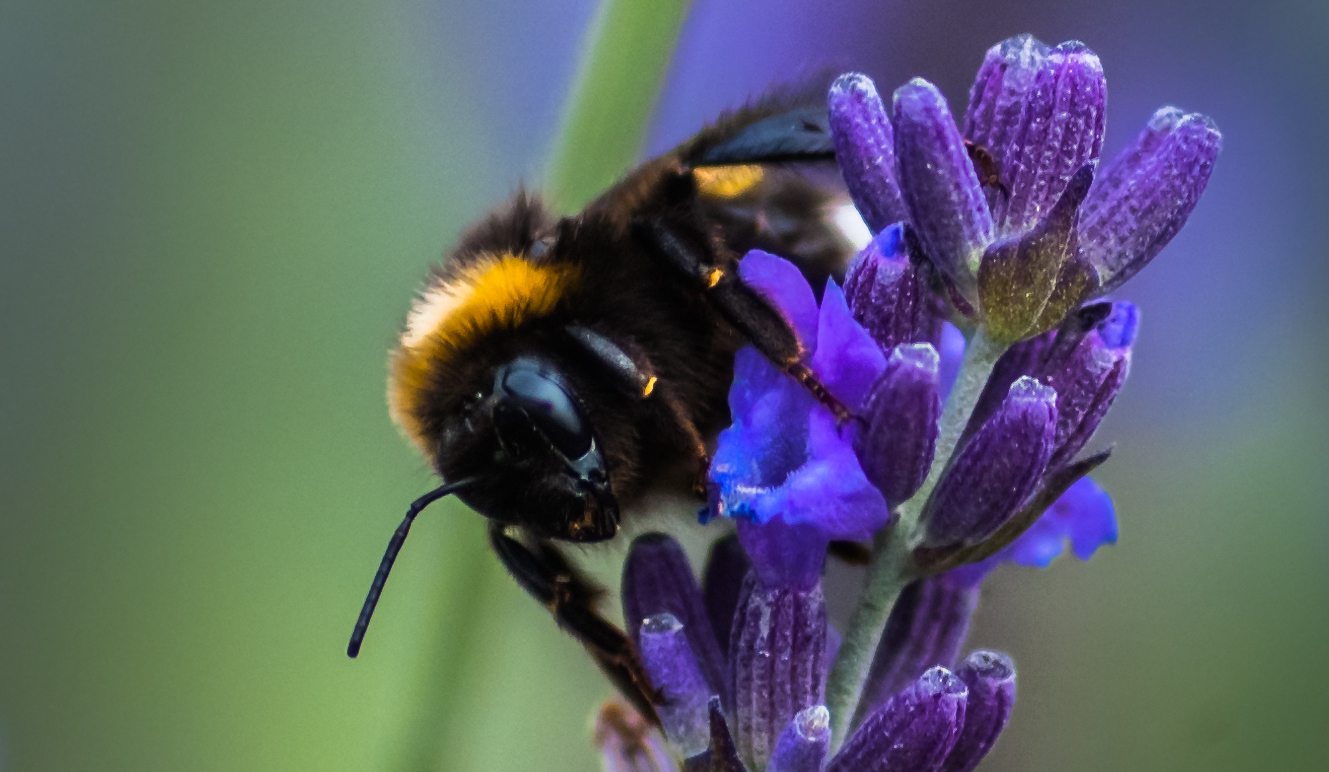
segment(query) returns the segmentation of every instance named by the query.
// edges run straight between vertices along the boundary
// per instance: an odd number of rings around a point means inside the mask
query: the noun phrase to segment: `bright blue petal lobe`
[[[747,253],[739,264],[739,275],[745,284],[757,290],[777,307],[797,334],[805,349],[811,352],[817,346],[816,337],[818,310],[813,291],[800,271],[793,263],[760,250],[752,250]]]
[[[833,280],[827,282],[819,314],[817,348],[812,360],[812,367],[832,393],[852,410],[860,406],[872,384],[885,369],[886,358],[880,347],[860,324],[853,319],[841,290]]]

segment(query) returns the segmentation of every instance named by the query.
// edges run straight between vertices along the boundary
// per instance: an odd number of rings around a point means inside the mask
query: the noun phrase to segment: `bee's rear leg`
[[[802,360],[803,349],[794,331],[778,310],[762,295],[738,278],[735,260],[729,266],[707,257],[723,248],[716,245],[693,245],[659,217],[640,224],[640,231],[649,244],[663,256],[668,263],[700,283],[713,307],[768,359],[798,381],[835,415],[838,424],[842,425],[853,417],[850,409],[837,399]]]
[[[491,521],[489,527],[490,543],[498,558],[521,587],[551,612],[559,626],[583,644],[601,669],[642,716],[658,726],[660,722],[653,706],[661,697],[652,686],[632,640],[598,613],[595,607],[604,590],[571,565],[555,545],[546,539],[535,540],[531,547],[509,536],[503,523]]]

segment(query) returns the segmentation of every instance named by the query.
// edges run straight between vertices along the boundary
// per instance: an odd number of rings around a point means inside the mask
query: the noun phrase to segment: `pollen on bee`
[[[645,386],[643,392],[643,397],[649,397],[652,393],[655,387],[655,385],[658,379],[655,375],[650,377]]]
[[[708,288],[714,288],[719,282],[723,276],[723,270],[716,268],[711,271],[708,276]]]
[[[700,168],[693,171],[699,193],[705,197],[725,199],[734,198],[747,192],[762,181],[764,174],[762,167],[756,164]]]

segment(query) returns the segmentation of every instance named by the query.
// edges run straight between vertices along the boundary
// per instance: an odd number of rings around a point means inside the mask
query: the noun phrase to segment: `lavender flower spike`
[[[976,300],[974,276],[984,249],[993,240],[994,228],[989,209],[964,143],[946,101],[934,85],[921,78],[915,78],[895,92],[893,107],[899,177],[914,225],[927,255],[971,303]]]
[[[1009,719],[1015,698],[1015,670],[1010,658],[1001,653],[981,650],[971,653],[955,673],[967,686],[969,691],[964,724],[954,747],[942,767],[942,772],[972,772],[991,749]]]
[[[981,428],[961,451],[932,494],[923,515],[927,522],[926,542],[934,546],[981,541],[1002,526],[1035,489],[1046,470],[1053,448],[1057,414],[1055,391],[1026,376],[1012,384],[1005,401],[995,415]]]
[[[1127,147],[1103,170],[1084,204],[1078,224],[1079,254],[1098,270],[1101,286],[1098,294],[1110,293],[1150,262],[1184,225],[1206,186],[1222,143],[1221,134],[1209,118],[1199,114],[1184,114],[1173,106],[1158,110],[1132,145]]]
[[[937,772],[955,745],[965,720],[968,687],[945,668],[937,667],[927,671],[915,683],[872,714],[849,738],[827,767],[826,772]]]
[[[826,643],[827,631],[825,603],[820,583],[810,590],[768,588],[753,572],[746,582],[731,634],[730,649],[735,705],[734,737],[741,756],[757,769],[764,768],[774,749],[778,737],[795,715],[804,709],[824,703],[825,682],[829,666]]]
[[[653,686],[662,691],[663,701],[655,706],[667,737],[687,758],[706,750],[711,742],[707,709],[710,692],[694,657],[681,623],[670,613],[661,613],[647,618],[640,626],[640,654]]]
[[[876,234],[894,223],[908,219],[908,212],[896,176],[894,133],[885,107],[871,79],[859,73],[847,73],[836,79],[829,92],[829,123],[837,160],[852,200],[871,231]]]
[[[867,428],[855,435],[854,448],[865,475],[892,504],[904,503],[921,486],[932,464],[942,406],[939,389],[939,355],[930,344],[899,345],[891,352],[886,369],[871,389],[860,414],[867,422]]]
[[[799,712],[782,733],[765,772],[820,772],[829,747],[831,732],[829,726],[830,716],[826,706],[818,705]]]

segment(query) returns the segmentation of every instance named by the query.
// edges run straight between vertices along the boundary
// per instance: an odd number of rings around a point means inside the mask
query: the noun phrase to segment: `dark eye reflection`
[[[532,428],[537,430],[569,460],[578,459],[591,448],[591,432],[574,399],[561,382],[557,375],[537,362],[526,360],[516,360],[500,369],[496,381],[496,389],[501,401],[496,414],[500,434],[506,441],[510,439],[521,446],[529,443],[529,437],[524,436],[525,428],[518,425],[523,413]]]

